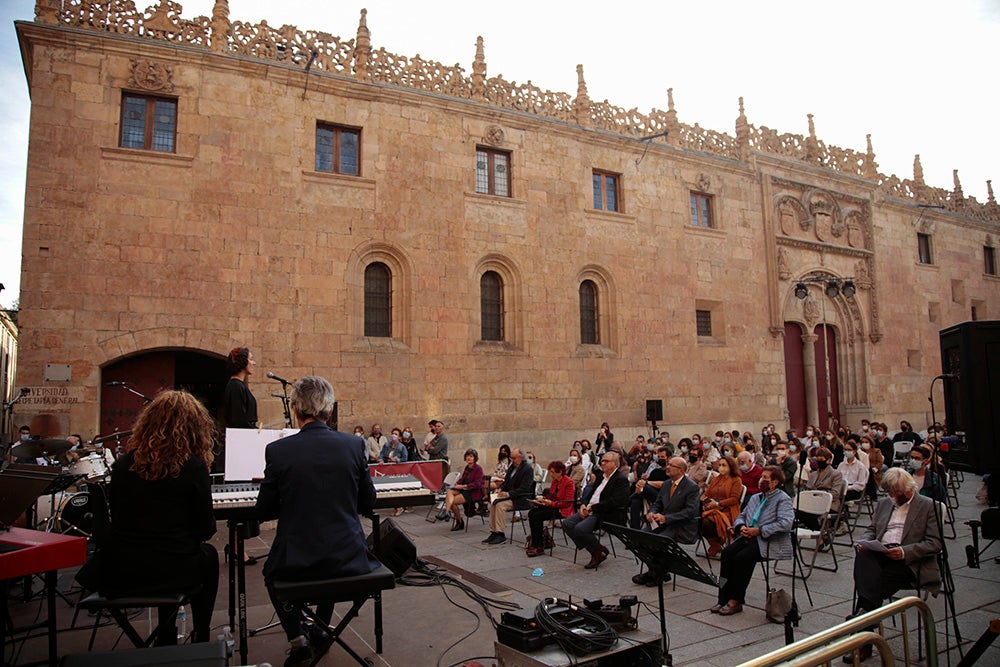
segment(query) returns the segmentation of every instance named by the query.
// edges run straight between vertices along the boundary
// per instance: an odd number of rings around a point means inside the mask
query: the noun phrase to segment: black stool
[[[154,596],[141,596],[108,598],[96,592],[79,601],[78,606],[81,610],[97,610],[97,617],[87,650],[92,650],[101,614],[107,612],[115,621],[136,648],[146,648],[152,645],[161,628],[176,627],[176,617],[180,607],[189,603],[188,594],[166,594]],[[158,624],[148,638],[144,639],[130,623],[126,610],[132,608],[172,608],[172,613],[164,615],[158,619]],[[176,629],[173,634],[176,638]]]
[[[329,637],[330,643],[315,656],[311,664],[315,665],[333,642],[337,643],[361,665],[372,664],[361,657],[339,637],[353,619],[359,615],[359,610],[369,598],[375,600],[375,623],[376,653],[382,654],[382,635],[381,592],[395,587],[395,574],[381,563],[378,568],[367,574],[314,581],[274,581],[271,585],[277,600],[283,603],[301,605],[303,613],[319,630]],[[334,628],[320,619],[309,606],[325,602],[340,602],[351,601],[352,607]]]

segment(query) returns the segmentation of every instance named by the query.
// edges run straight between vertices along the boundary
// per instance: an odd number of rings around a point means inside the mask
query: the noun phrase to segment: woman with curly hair
[[[255,362],[251,351],[246,347],[234,347],[227,357],[227,371],[231,374],[224,390],[220,419],[223,432],[227,428],[258,428],[257,401],[248,387],[248,381],[255,369]]]
[[[190,595],[193,626],[192,641],[209,641],[210,623],[218,586],[218,553],[214,546],[204,543],[217,531],[213,512],[209,468],[213,460],[213,421],[204,406],[191,394],[181,391],[164,391],[143,409],[136,422],[125,452],[114,465],[109,486],[110,530],[101,554],[99,591],[108,596],[132,596],[182,592]],[[163,636],[157,637],[157,644],[176,643],[176,633],[171,627]]]

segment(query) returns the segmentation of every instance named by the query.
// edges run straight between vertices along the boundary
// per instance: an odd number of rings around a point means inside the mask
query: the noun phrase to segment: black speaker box
[[[964,323],[939,331],[943,374],[956,374],[954,379],[944,378],[945,418],[949,434],[957,436],[957,440],[949,444],[948,462],[952,468],[981,474],[1000,472],[1000,321],[979,321]]]
[[[393,519],[389,518],[380,521],[379,538],[379,551],[375,556],[398,577],[407,571],[416,562],[417,554],[415,545]],[[373,535],[369,534],[366,541],[369,550],[373,550]]]
[[[658,399],[646,400],[646,421],[663,421],[663,409],[662,400]]]

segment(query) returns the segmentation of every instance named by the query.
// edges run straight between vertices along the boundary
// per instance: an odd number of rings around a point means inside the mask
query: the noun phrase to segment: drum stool
[[[98,611],[88,647],[88,651],[92,650],[101,615],[105,612],[110,615],[136,648],[146,648],[152,645],[161,629],[166,633],[169,628],[174,628],[171,635],[176,639],[176,618],[179,608],[189,602],[188,594],[166,594],[158,595],[108,598],[98,593],[93,593],[78,602],[78,609]],[[155,607],[159,609],[158,625],[145,640],[130,623],[126,610],[130,609]]]
[[[313,581],[286,581],[276,580],[271,583],[276,599],[283,603],[301,605],[304,616],[314,623],[315,627],[329,639],[311,664],[316,664],[335,641],[356,661],[365,666],[373,663],[362,658],[341,639],[340,635],[350,622],[359,615],[359,610],[369,598],[375,600],[375,615],[374,624],[376,643],[376,653],[382,653],[382,636],[381,591],[395,588],[394,573],[382,564],[369,574]],[[353,605],[334,628],[316,617],[315,611],[308,606],[324,602],[340,602],[351,601]]]

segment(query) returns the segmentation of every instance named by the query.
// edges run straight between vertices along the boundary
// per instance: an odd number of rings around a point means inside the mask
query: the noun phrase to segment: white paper
[[[272,429],[238,429],[226,428],[225,470],[225,481],[247,481],[264,477],[265,458],[264,454],[266,446],[270,443],[298,432],[298,429],[287,428],[278,430]]]
[[[860,540],[855,542],[855,545],[861,547],[866,550],[878,553],[885,553],[889,550],[880,541],[876,540]]]

